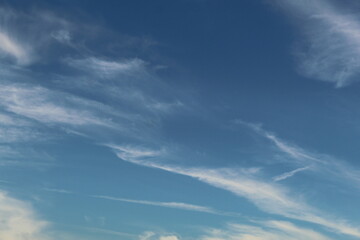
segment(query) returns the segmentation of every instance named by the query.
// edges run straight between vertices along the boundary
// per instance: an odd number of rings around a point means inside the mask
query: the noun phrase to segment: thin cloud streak
[[[254,204],[260,209],[268,213],[280,215],[289,218],[308,222],[318,224],[337,232],[353,236],[360,237],[360,229],[348,225],[345,221],[337,219],[332,219],[319,211],[305,203],[304,199],[295,199],[287,189],[277,184],[272,184],[258,179],[245,173],[248,171],[236,171],[232,169],[216,169],[194,168],[187,168],[163,164],[137,158],[129,158],[123,160],[139,165],[159,169],[177,174],[191,177],[215,187],[226,190],[233,193],[238,196],[245,198]],[[117,156],[122,159],[121,154]],[[116,149],[112,149],[117,153]]]
[[[191,211],[202,212],[219,215],[229,215],[229,214],[218,211],[209,207],[202,206],[185,203],[179,202],[163,202],[155,201],[137,200],[124,198],[120,198],[108,196],[98,195],[93,195],[92,197],[109,200],[125,202],[138,204],[155,206],[171,208],[186,210]]]
[[[9,55],[14,58],[16,59],[17,63],[22,65],[26,64],[30,62],[30,58],[29,54],[25,49],[25,48],[13,40],[7,33],[3,32],[0,29],[0,51],[4,54]]]
[[[10,196],[4,191],[0,190],[0,239],[13,240],[51,240],[46,229],[49,225],[49,223],[40,219],[36,216],[35,212],[32,207],[25,202],[21,201]]]
[[[24,117],[36,120],[43,123],[52,123],[76,125],[85,125],[90,124],[110,127],[113,125],[108,121],[98,117],[88,109],[92,107],[99,107],[94,103],[85,101],[81,99],[57,93],[42,87],[14,85],[1,85],[0,95],[1,105],[8,111]],[[64,103],[64,101],[69,103],[67,107]],[[64,104],[62,106],[60,102]],[[79,106],[77,108],[73,106]]]
[[[199,239],[202,240],[226,240],[230,239],[263,240],[310,240],[308,239],[316,240],[331,240],[331,238],[307,228],[299,227],[289,222],[283,221],[277,221],[274,220],[270,221],[260,222],[257,224],[248,225],[242,224],[228,224],[227,229],[207,229],[207,233]]]
[[[315,171],[324,175],[328,177],[329,175],[338,179],[345,180],[347,184],[349,184],[352,186],[359,186],[360,182],[360,171],[357,169],[346,164],[346,162],[339,160],[325,154],[320,154],[311,152],[304,149],[300,147],[290,143],[265,130],[258,124],[248,123],[241,120],[236,120],[235,122],[247,127],[251,129],[261,136],[262,136],[271,141],[277,148],[280,152],[284,153],[289,156],[299,164],[303,164],[310,165],[307,170]]]
[[[299,168],[292,171],[286,172],[280,175],[273,177],[273,180],[276,182],[284,180],[289,178],[295,175],[296,173],[307,170],[310,168],[308,167],[302,167],[304,168]]]
[[[305,1],[296,1],[278,0],[277,2],[286,12],[299,21],[299,25],[303,30],[306,39],[303,47],[298,49],[295,53],[299,60],[299,71],[305,76],[323,81],[334,83],[336,87],[343,87],[348,85],[357,80],[360,73],[360,19],[354,14],[346,13],[337,6],[332,5],[330,1],[325,0]]]
[[[122,61],[117,61],[107,60],[99,58],[93,57],[89,57],[84,59],[67,59],[66,62],[71,66],[82,70],[87,73],[92,73],[90,74],[106,78],[116,77],[116,75],[124,74],[125,75],[135,76],[137,77],[146,73],[145,64],[144,60],[138,59],[130,59]]]
[[[62,189],[48,188],[43,188],[44,191],[57,193],[68,194],[73,194],[73,192],[66,190]]]
[[[96,233],[102,233],[106,234],[111,235],[122,237],[135,237],[136,235],[134,234],[123,232],[111,230],[101,228],[87,227],[82,227],[78,226],[75,228],[77,228],[91,232]]]

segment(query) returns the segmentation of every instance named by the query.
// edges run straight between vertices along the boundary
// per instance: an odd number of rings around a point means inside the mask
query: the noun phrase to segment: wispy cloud
[[[6,193],[0,190],[0,239],[13,240],[50,240],[47,233],[46,234],[46,229],[49,223],[38,218],[34,210],[26,203],[10,196]]]
[[[358,186],[360,183],[360,171],[355,167],[350,166],[344,161],[335,158],[328,155],[314,152],[307,150],[287,141],[280,138],[273,133],[269,132],[265,130],[258,124],[248,123],[241,120],[236,120],[236,122],[251,129],[261,136],[271,141],[277,148],[281,152],[285,154],[295,161],[296,165],[308,165],[299,169],[305,168],[310,171],[315,171],[319,174],[323,175],[327,178],[331,175],[331,179],[335,178],[339,180],[340,179],[346,182],[353,187],[354,186]],[[299,171],[295,170],[295,174]]]
[[[131,75],[137,77],[146,73],[145,64],[143,60],[135,58],[136,59],[128,59],[121,61],[106,60],[104,59],[93,57],[89,57],[82,59],[67,59],[66,62],[71,66],[81,70],[87,73],[91,73],[91,74],[106,78],[116,77],[118,75]]]
[[[64,32],[68,32],[69,24],[66,20],[57,17],[49,12],[32,9],[27,11],[18,11],[14,8],[6,7],[0,5],[0,56],[14,59],[17,65],[25,66],[31,64],[41,61],[43,57],[51,52],[51,47],[55,39],[58,41],[63,40],[64,42],[66,37]],[[40,51],[45,49],[48,51]]]
[[[68,95],[55,92],[39,86],[13,85],[1,85],[0,96],[1,104],[7,111],[44,123],[55,123],[75,125],[83,125],[90,124],[107,126],[111,126],[111,122],[96,116],[88,107],[97,107],[94,105],[102,105],[95,102],[87,101]]]
[[[109,196],[94,195],[93,197],[98,198],[115,201],[119,201],[124,202],[139,204],[155,206],[171,208],[186,210],[191,211],[203,212],[208,213],[220,215],[229,215],[226,213],[221,212],[209,207],[191,204],[179,202],[166,202],[154,201],[138,200],[122,198],[118,198]]]
[[[161,234],[149,231],[148,231],[146,232],[145,232],[138,237],[138,240],[179,240],[180,238],[176,235],[172,234],[160,233]]]
[[[206,235],[200,238],[202,240],[225,240],[229,239],[268,240],[307,240],[311,239],[315,240],[330,240],[332,239],[320,233],[314,231],[310,229],[299,227],[289,222],[283,221],[276,221],[272,221],[260,222],[257,224],[248,225],[240,224],[229,224],[227,229],[208,229]]]
[[[18,43],[13,39],[6,33],[0,31],[0,50],[3,54],[8,55],[12,57],[16,60],[18,64],[26,64],[30,62],[30,55],[24,46],[23,46]]]
[[[136,236],[135,234],[134,234],[123,232],[112,230],[100,228],[88,227],[83,227],[77,226],[76,228],[80,229],[94,233],[98,233],[103,234],[112,235],[120,237],[130,237],[132,238]]]
[[[136,159],[152,158],[155,157],[163,155],[164,151],[165,150],[154,150],[146,148],[140,147],[135,147],[127,145],[126,146],[110,144],[105,144],[105,146],[109,147],[116,150],[117,152],[117,156],[126,161],[130,161]]]
[[[336,87],[343,87],[358,79],[360,72],[360,18],[355,14],[350,13],[350,9],[345,9],[338,6],[332,5],[331,1],[326,0],[306,1],[295,1],[279,0],[278,2],[284,9],[289,14],[299,21],[299,25],[305,34],[306,39],[303,47],[299,48],[296,53],[299,58],[299,69],[301,73],[311,78],[334,83]]]
[[[287,172],[286,172],[280,175],[273,177],[273,180],[277,182],[277,181],[281,181],[291,177],[295,175],[296,173],[307,170],[308,169],[310,168],[308,167],[302,167],[304,168],[300,168]]]
[[[191,177],[215,187],[223,189],[233,193],[236,195],[247,199],[253,203],[260,209],[266,212],[279,215],[290,218],[304,221],[321,225],[334,231],[344,234],[360,237],[360,229],[348,225],[345,221],[329,217],[325,214],[307,204],[304,199],[297,198],[287,189],[280,185],[267,182],[252,176],[247,170],[221,169],[191,168],[186,168],[178,166],[173,166],[152,161],[147,159],[134,158],[122,159],[140,165],[148,167],[155,168],[174,173]]]
[[[43,188],[44,191],[52,192],[56,193],[69,194],[73,194],[73,192],[66,190],[62,189],[50,188]]]
[[[238,119],[234,121],[235,123],[240,124],[249,128],[256,132],[258,134],[266,138],[276,145],[276,147],[281,151],[285,153],[298,160],[307,160],[321,163],[325,163],[325,161],[319,157],[313,155],[308,152],[297,146],[284,141],[275,135],[275,134],[265,130],[262,128],[261,124],[256,124],[243,121],[239,119]]]
[[[89,195],[89,197],[114,201],[124,202],[138,204],[163,207],[179,209],[191,211],[202,212],[219,215],[230,216],[239,216],[239,214],[220,211],[212,208],[210,207],[191,204],[187,203],[179,202],[170,202],[154,201],[140,200],[124,198],[102,195]],[[42,190],[50,192],[58,193],[63,194],[77,194],[73,192],[65,189],[49,188],[42,188]]]

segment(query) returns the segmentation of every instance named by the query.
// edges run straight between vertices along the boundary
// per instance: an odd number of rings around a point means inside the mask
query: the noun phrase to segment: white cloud
[[[173,235],[169,236],[160,236],[159,240],[179,240],[179,238],[177,236]]]
[[[48,188],[43,188],[44,191],[59,193],[68,194],[72,194],[72,192],[67,190],[62,189]]]
[[[239,120],[235,122],[248,127],[253,130],[261,136],[262,136],[269,140],[276,146],[278,150],[292,158],[292,160],[296,160],[294,164],[302,164],[311,165],[306,167],[308,171],[314,171],[318,173],[318,176],[323,175],[328,179],[330,175],[331,177],[330,179],[344,180],[348,185],[355,186],[359,186],[360,182],[360,172],[355,166],[350,166],[345,162],[341,160],[337,159],[325,154],[321,154],[312,152],[304,149],[294,144],[290,143],[263,129],[260,125],[249,123]],[[299,172],[295,170],[295,173]]]
[[[18,64],[25,64],[29,63],[31,59],[29,54],[25,47],[18,43],[5,32],[0,30],[0,52],[1,52],[6,55],[10,55],[12,57],[16,60]]]
[[[121,61],[117,61],[107,60],[99,58],[93,57],[90,57],[82,59],[67,59],[66,62],[71,66],[82,70],[88,73],[89,72],[98,76],[106,78],[113,77],[117,75],[122,74],[136,76],[142,75],[146,72],[145,67],[145,63],[143,60],[135,58],[133,59],[129,59]]]
[[[130,233],[122,232],[111,230],[101,228],[87,227],[76,227],[82,230],[88,231],[94,233],[104,234],[117,236],[120,237],[134,237],[135,235]],[[74,236],[71,236],[71,239],[74,239]]]
[[[65,29],[68,27],[68,23],[64,19],[58,18],[48,12],[35,10],[21,11],[8,7],[0,6],[0,56],[13,58],[18,65],[28,65],[40,59],[50,52],[50,47],[55,38],[48,33],[57,32],[58,42],[61,35],[64,40],[66,37],[60,29]]]
[[[283,221],[268,221],[264,222],[260,222],[258,225],[252,224],[254,225],[234,224],[229,224],[227,229],[223,230],[217,229],[207,229],[208,234],[207,234],[199,239],[204,240],[226,240],[230,239],[235,240],[297,240],[330,240],[331,238],[307,228],[301,228],[289,222]]]
[[[109,196],[104,196],[94,195],[93,197],[110,200],[117,201],[132,203],[139,204],[156,206],[163,207],[180,209],[192,211],[203,212],[214,214],[224,215],[220,211],[216,211],[216,210],[209,207],[202,206],[185,203],[179,202],[168,202],[152,201],[138,200],[122,198],[118,198]]]
[[[144,148],[129,146],[125,146],[109,144],[104,145],[106,146],[116,150],[117,152],[117,156],[123,159],[123,160],[130,161],[133,159],[151,158],[155,157],[160,156],[164,153],[164,151],[158,150],[153,150]]]
[[[325,163],[325,161],[319,157],[313,155],[304,150],[299,147],[284,141],[276,136],[276,135],[270,132],[264,130],[261,126],[261,124],[248,123],[238,119],[234,123],[240,124],[249,128],[256,132],[258,134],[266,138],[276,145],[276,147],[283,152],[287,154],[295,159],[302,161],[303,160],[309,160],[312,162]]]
[[[303,168],[299,168],[288,172],[286,172],[280,175],[273,177],[273,180],[276,181],[280,181],[284,180],[293,176],[297,173],[309,169],[309,167],[301,167]]]
[[[279,0],[280,5],[284,8],[286,12],[294,16],[298,21],[305,34],[306,40],[305,46],[299,49],[296,53],[300,61],[300,72],[309,77],[328,82],[333,82],[338,87],[342,87],[347,85],[354,81],[356,81],[360,73],[360,24],[359,17],[346,11],[338,6],[333,6],[330,1],[324,0],[317,0],[295,1]]]
[[[62,43],[64,43],[69,44],[71,40],[71,36],[69,31],[64,29],[60,29],[62,30],[54,31],[51,35],[52,37],[58,41]]]
[[[50,224],[45,221],[39,219],[36,215],[34,211],[31,206],[24,202],[11,197],[6,193],[0,190],[0,239],[9,240],[51,240],[45,233],[46,227]]]
[[[91,107],[98,107],[95,102],[87,102],[81,99],[51,91],[42,87],[11,85],[1,85],[0,96],[1,104],[7,111],[45,123],[55,123],[75,125],[84,125],[91,124],[96,125],[111,126],[111,123],[105,119],[95,116],[91,110],[85,110]],[[65,105],[66,101],[69,104]]]
[[[215,187],[223,189],[233,193],[238,196],[246,198],[260,209],[268,213],[275,214],[290,218],[304,221],[321,225],[334,231],[344,234],[360,237],[360,229],[348,225],[345,221],[330,217],[318,210],[308,205],[303,198],[296,198],[294,193],[292,193],[287,189],[280,185],[264,181],[251,176],[248,171],[244,171],[231,169],[216,169],[194,168],[186,168],[177,166],[173,166],[154,162],[146,159],[134,158],[130,157],[126,159],[121,159],[140,165],[148,167],[160,169],[174,173],[191,177]]]
[[[156,233],[148,231],[143,233],[139,236],[139,240],[148,240],[152,237],[156,235]]]
[[[179,240],[181,239],[177,236],[172,234],[158,234],[154,232],[148,231],[146,232],[145,232],[139,236],[138,240]]]

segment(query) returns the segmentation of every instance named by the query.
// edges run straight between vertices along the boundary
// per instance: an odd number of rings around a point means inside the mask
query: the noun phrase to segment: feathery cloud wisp
[[[304,1],[295,1],[279,0],[278,2],[284,9],[298,20],[306,38],[304,47],[297,50],[296,53],[300,61],[299,66],[300,73],[311,78],[334,83],[336,87],[343,87],[358,79],[360,72],[360,19],[354,14],[342,12],[340,7],[333,6],[328,0]]]
[[[138,240],[178,240],[181,239],[177,236],[172,234],[158,234],[154,232],[148,231],[146,232],[145,232],[138,237]]]
[[[6,55],[10,55],[11,57],[15,58],[18,64],[26,64],[30,62],[30,56],[28,52],[25,47],[22,46],[13,39],[6,33],[2,31],[0,31],[0,52],[1,52]]]
[[[234,239],[263,240],[307,240],[311,239],[322,240],[332,240],[324,235],[314,231],[310,229],[299,227],[289,222],[283,221],[267,221],[265,222],[261,222],[257,225],[229,224],[227,229],[223,230],[215,229],[208,229],[206,235],[200,238],[202,240],[221,240]]]
[[[122,198],[118,198],[109,196],[94,195],[93,197],[102,199],[125,202],[139,204],[156,206],[163,207],[180,209],[192,211],[202,212],[214,214],[223,215],[226,213],[222,214],[220,211],[216,211],[216,210],[209,207],[202,206],[191,204],[179,202],[164,202],[154,201],[138,200]]]
[[[291,157],[297,164],[308,165],[307,169],[313,171],[323,174],[327,177],[330,175],[344,181],[352,186],[359,186],[360,182],[360,171],[357,169],[348,165],[347,163],[341,160],[337,159],[325,154],[314,153],[282,139],[278,137],[274,134],[265,130],[259,125],[245,122],[241,120],[237,120],[236,122],[245,126],[251,129],[261,136],[262,136],[271,141],[277,148],[281,152]],[[299,172],[295,170],[295,173]],[[292,175],[287,177],[294,176]]]
[[[26,203],[9,196],[6,192],[0,191],[0,239],[13,240],[51,240],[45,233],[45,228],[50,224],[45,221],[41,220],[37,218],[33,209]]]
[[[41,87],[13,85],[1,85],[0,96],[1,104],[6,110],[16,114],[45,123],[55,123],[75,125],[82,125],[91,124],[107,126],[111,126],[111,123],[94,115],[91,111],[85,109],[91,107],[88,103],[81,99],[71,96],[63,95]],[[59,98],[63,102],[68,101],[72,104],[68,104],[68,106],[59,104]],[[78,104],[78,108],[74,107]]]
[[[86,72],[91,72],[91,73],[101,77],[113,77],[120,74],[133,75],[137,76],[142,74],[146,72],[145,69],[145,62],[140,59],[132,59],[121,61],[116,61],[106,60],[99,58],[93,57],[89,57],[84,59],[68,59],[67,62],[70,65],[74,67],[82,70]]]
[[[177,166],[173,166],[160,163],[156,163],[147,159],[135,158],[128,157],[125,159],[118,155],[122,159],[140,165],[148,167],[160,169],[177,174],[191,177],[218,188],[224,189],[248,200],[254,204],[260,209],[268,213],[280,215],[289,218],[308,222],[318,224],[337,232],[353,236],[360,237],[360,229],[348,225],[345,221],[337,219],[330,218],[320,211],[310,206],[302,199],[297,199],[290,194],[289,190],[277,184],[272,184],[261,180],[249,175],[247,171],[235,171],[232,169],[216,169],[194,168],[186,168]],[[116,148],[113,148],[116,154]]]
[[[273,180],[277,182],[277,181],[281,181],[293,176],[297,173],[309,169],[309,167],[301,167],[303,168],[299,168],[288,172],[286,172],[280,175],[273,177]]]

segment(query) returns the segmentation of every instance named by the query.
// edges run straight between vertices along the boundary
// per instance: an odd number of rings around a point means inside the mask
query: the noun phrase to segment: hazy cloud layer
[[[351,13],[351,3],[344,8],[334,5],[328,0],[320,0],[290,1],[278,0],[277,2],[289,16],[293,18],[302,32],[305,40],[298,42],[298,47],[295,53],[299,61],[299,72],[307,77],[319,80],[333,83],[337,87],[342,87],[350,84],[359,78],[360,70],[360,20],[357,14]]]

